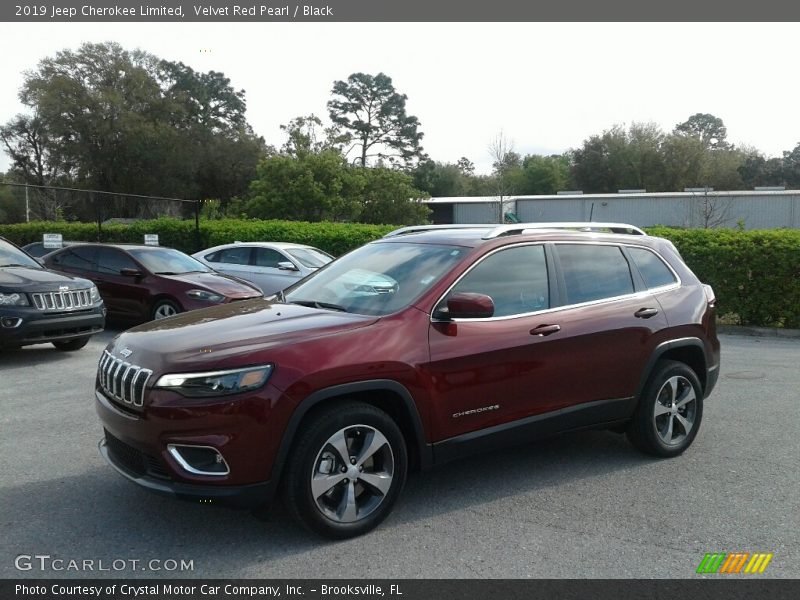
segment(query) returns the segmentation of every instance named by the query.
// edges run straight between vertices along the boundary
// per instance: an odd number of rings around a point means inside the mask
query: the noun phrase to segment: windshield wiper
[[[29,265],[14,263],[10,263],[8,264],[4,264],[0,265],[0,268],[11,267],[36,268],[41,268],[41,266],[37,264],[38,265]]]
[[[315,301],[299,300],[293,300],[288,303],[293,304],[315,308],[326,309],[333,310],[341,312],[348,312],[347,308],[333,303]]]

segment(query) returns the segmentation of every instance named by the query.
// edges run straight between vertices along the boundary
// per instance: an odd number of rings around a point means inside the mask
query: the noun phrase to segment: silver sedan
[[[244,279],[258,285],[266,296],[284,289],[333,260],[332,256],[314,247],[298,244],[279,242],[235,242],[233,243],[212,247],[193,254],[193,257],[213,268],[217,271]]]

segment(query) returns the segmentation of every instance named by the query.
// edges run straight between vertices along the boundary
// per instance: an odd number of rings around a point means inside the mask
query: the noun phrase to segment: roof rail
[[[385,238],[398,236],[407,234],[416,233],[434,230],[471,229],[485,229],[491,227],[491,224],[441,224],[437,225],[423,225],[403,227],[392,231],[382,236]]]
[[[519,223],[499,225],[487,224],[448,224],[408,226],[397,229],[385,234],[384,238],[394,237],[403,235],[428,231],[467,229],[490,229],[482,239],[490,239],[506,235],[520,234],[529,230],[573,230],[587,232],[609,232],[618,234],[647,235],[643,230],[633,225],[620,223],[584,222],[560,222],[546,223],[541,222],[537,223]]]
[[[609,232],[617,234],[640,235],[648,235],[640,228],[629,224],[619,223],[589,222],[553,222],[551,223],[524,223],[499,225],[495,227],[484,236],[483,239],[491,239],[502,236],[507,235],[521,234],[529,230],[574,230],[584,232]]]

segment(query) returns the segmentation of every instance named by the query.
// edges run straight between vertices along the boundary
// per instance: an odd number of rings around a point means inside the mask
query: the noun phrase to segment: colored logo
[[[725,574],[736,574],[741,573],[750,574],[763,573],[766,569],[773,557],[773,553],[738,553],[707,553],[702,560],[695,572],[706,574],[712,573]]]

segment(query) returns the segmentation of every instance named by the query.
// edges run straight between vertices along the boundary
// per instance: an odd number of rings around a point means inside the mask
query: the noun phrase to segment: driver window
[[[438,308],[446,308],[447,298],[456,293],[467,292],[484,294],[491,297],[495,307],[494,316],[498,317],[524,314],[546,309],[550,307],[548,276],[544,249],[543,245],[529,245],[510,248],[496,252],[482,261],[464,276],[445,298]]]

